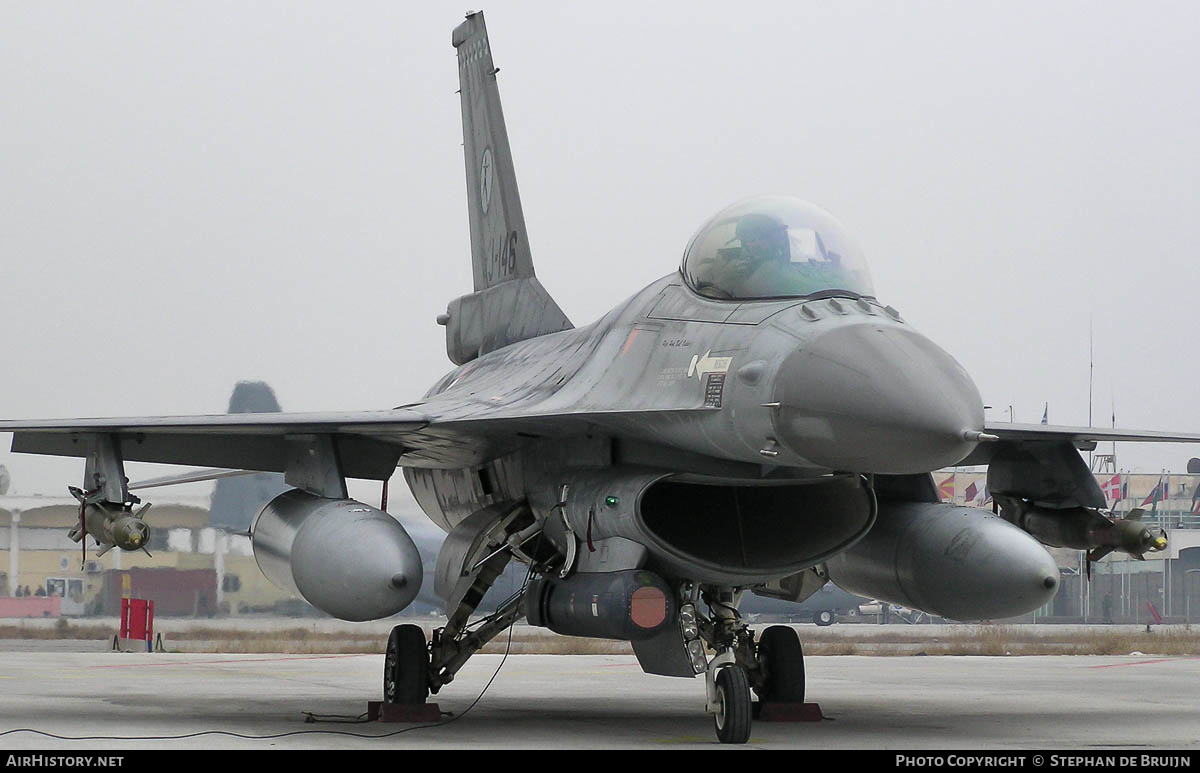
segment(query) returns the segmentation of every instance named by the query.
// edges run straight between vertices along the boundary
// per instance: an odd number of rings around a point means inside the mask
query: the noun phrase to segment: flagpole
[[[1093,339],[1092,318],[1089,314],[1089,421],[1088,425],[1090,429],[1093,425],[1092,423],[1093,415],[1093,392],[1094,370],[1094,354]]]
[[[1112,384],[1112,380],[1110,378],[1111,423],[1112,422],[1111,426],[1115,431],[1115,389]],[[1113,467],[1117,470],[1116,455],[1115,450],[1116,442],[1114,438],[1112,445]]]
[[[1089,417],[1088,426],[1090,429],[1093,425],[1093,393],[1094,371],[1093,323],[1091,314],[1089,314]],[[1089,469],[1091,469],[1094,455],[1094,451],[1089,451]]]
[[[1170,504],[1170,475],[1168,471],[1164,469],[1163,487],[1162,496],[1164,503],[1164,519],[1169,519],[1171,515]]]

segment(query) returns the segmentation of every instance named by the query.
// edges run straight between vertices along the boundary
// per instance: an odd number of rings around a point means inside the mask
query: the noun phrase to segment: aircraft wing
[[[996,435],[1003,440],[1048,441],[1069,441],[1077,445],[1088,445],[1099,442],[1169,442],[1200,443],[1200,434],[1154,431],[1136,431],[1117,429],[1036,424],[1018,424],[999,422],[986,422],[985,432]]]
[[[1151,442],[1200,443],[1200,434],[1157,431],[1134,431],[1121,429],[999,422],[986,422],[984,432],[999,437],[999,442],[982,442],[972,454],[962,461],[961,465],[986,464],[998,450],[1013,443],[1024,444],[1068,444],[1080,450],[1093,450],[1099,442]]]
[[[332,437],[345,477],[383,480],[391,477],[402,458],[404,465],[426,467],[465,467],[494,458],[529,440],[548,435],[560,437],[587,430],[592,425],[623,426],[654,415],[710,409],[608,411],[548,413],[497,410],[481,411],[460,405],[457,410],[424,410],[434,407],[416,404],[391,410],[332,413],[257,413],[185,416],[0,421],[0,432],[13,432],[13,452],[85,457],[91,453],[97,436],[118,437],[122,460],[269,472],[286,472],[290,460],[312,436]]]

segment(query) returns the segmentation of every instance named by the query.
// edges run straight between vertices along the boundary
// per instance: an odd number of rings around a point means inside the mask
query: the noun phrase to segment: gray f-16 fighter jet
[[[745,592],[800,602],[831,580],[848,591],[959,620],[999,619],[1038,609],[1057,592],[1059,570],[1041,543],[1142,554],[1166,542],[1115,520],[1078,451],[1107,440],[1200,441],[1200,436],[985,422],[979,391],[961,365],[879,298],[857,243],[828,213],[794,198],[768,197],[740,201],[713,215],[688,241],[680,266],[589,325],[576,328],[535,277],[483,16],[475,13],[452,32],[459,66],[474,287],[439,316],[453,368],[419,400],[390,410],[312,414],[281,413],[5,422],[15,451],[85,458],[78,535],[127,550],[140,548],[147,536],[122,463],[140,461],[283,473],[291,488],[266,504],[252,526],[254,552],[265,575],[332,615],[349,621],[389,617],[411,604],[421,584],[421,557],[399,522],[375,507],[347,498],[346,478],[388,480],[399,466],[424,512],[448,534],[437,561],[435,584],[449,617],[430,642],[415,625],[397,626],[388,642],[383,689],[389,703],[420,704],[447,685],[478,648],[521,618],[561,634],[628,640],[646,673],[705,679],[705,703],[723,743],[748,740],[754,692],[765,705],[804,702],[803,650],[793,627],[774,626],[757,635],[739,618],[738,602]],[[929,472],[954,464],[989,464],[987,486],[1001,506],[998,513],[940,503]],[[515,558],[532,579],[480,624],[467,622],[489,586]]]

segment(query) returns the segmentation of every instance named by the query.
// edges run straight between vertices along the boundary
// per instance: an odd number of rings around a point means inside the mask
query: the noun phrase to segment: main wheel
[[[830,610],[821,610],[813,614],[813,622],[819,626],[830,626],[835,620],[835,613]]]
[[[389,637],[385,658],[384,675],[384,701],[393,704],[423,704],[429,695],[429,652],[424,632],[419,626],[408,624],[394,627]]]
[[[805,676],[802,646],[794,629],[786,626],[773,626],[764,630],[758,645],[757,658],[764,675],[762,687],[758,691],[763,702],[803,704],[805,695]]]
[[[750,736],[752,707],[749,683],[745,672],[740,666],[727,666],[718,671],[716,678],[717,710],[714,719],[717,736],[721,743],[734,744],[746,743]]]

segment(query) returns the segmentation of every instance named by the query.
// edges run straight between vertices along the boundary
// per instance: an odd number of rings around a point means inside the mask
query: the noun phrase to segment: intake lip
[[[983,409],[978,390],[964,369],[947,353],[925,337],[909,329],[875,322],[850,322],[824,331],[785,359],[776,376],[774,398],[780,405],[774,416],[777,439],[794,453],[829,469],[870,473],[903,474],[925,472],[951,465],[966,457],[981,439],[979,431],[983,426]]]

